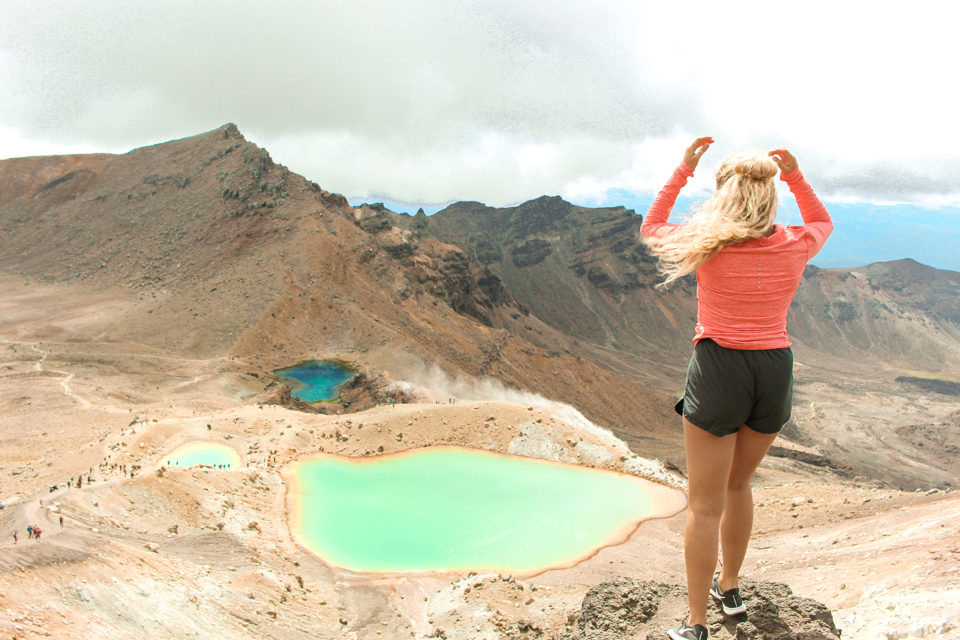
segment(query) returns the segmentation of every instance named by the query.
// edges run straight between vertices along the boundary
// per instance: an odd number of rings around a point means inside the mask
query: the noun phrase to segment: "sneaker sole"
[[[721,604],[724,613],[728,615],[735,615],[746,612],[746,608],[745,604],[738,607],[732,608],[728,608],[723,602],[723,598],[722,594],[718,594],[712,587],[710,592],[712,596],[718,600]]]

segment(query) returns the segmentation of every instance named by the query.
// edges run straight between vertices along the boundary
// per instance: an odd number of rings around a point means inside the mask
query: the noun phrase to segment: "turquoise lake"
[[[380,458],[352,460],[326,455],[300,461],[294,469],[295,489],[292,493],[292,522],[301,543],[330,564],[363,572],[407,572],[477,570],[525,572],[571,564],[586,557],[602,546],[623,542],[643,519],[673,515],[685,505],[682,493],[626,474],[466,449],[435,447]]]
[[[241,462],[239,454],[231,447],[217,443],[203,442],[193,442],[180,447],[163,458],[163,462],[168,466],[174,466],[187,468],[198,465],[204,465],[216,467],[222,465],[227,468],[234,469],[238,468]]]
[[[292,395],[308,403],[334,400],[338,397],[340,385],[353,378],[356,372],[348,363],[338,360],[311,360],[271,372],[291,389]]]

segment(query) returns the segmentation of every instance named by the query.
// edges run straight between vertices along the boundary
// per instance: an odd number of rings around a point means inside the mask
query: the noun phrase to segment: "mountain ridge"
[[[658,392],[555,349],[541,348],[456,312],[452,307],[484,308],[482,301],[459,285],[470,280],[478,295],[497,298],[496,280],[483,283],[483,274],[465,274],[461,250],[430,238],[422,240],[430,256],[413,255],[408,231],[395,229],[375,236],[362,228],[363,217],[341,198],[273,163],[267,152],[246,141],[233,124],[208,133],[107,158],[100,171],[84,183],[50,181],[0,207],[0,269],[43,284],[101,290],[118,288],[137,298],[137,305],[114,323],[113,336],[201,357],[230,354],[262,372],[299,360],[334,353],[357,354],[398,374],[413,362],[437,365],[451,376],[493,376],[506,384],[568,401],[594,419],[619,430],[673,432]],[[597,398],[603,385],[623,388],[625,392],[605,403]],[[490,306],[501,314],[523,312],[505,300]],[[437,294],[449,290],[450,305]],[[552,375],[561,363],[564,375]],[[0,160],[0,173],[10,163]]]
[[[432,216],[397,214],[380,205],[350,206],[345,199],[274,163],[268,152],[245,140],[234,124],[210,132],[113,156],[54,157],[0,161],[0,175],[16,174],[0,208],[0,269],[38,283],[94,291],[118,289],[136,300],[110,327],[111,336],[199,357],[230,355],[259,375],[295,361],[334,354],[354,354],[399,379],[422,376],[434,365],[447,377],[494,378],[509,388],[523,389],[571,404],[645,453],[679,461],[682,444],[670,397],[680,392],[696,319],[696,282],[692,275],[663,291],[655,262],[638,235],[642,216],[622,207],[588,209],[549,195],[512,207],[496,208],[473,202],[456,203]],[[934,376],[960,371],[960,276],[907,261],[843,270],[807,269],[787,321],[800,364],[798,394],[803,395],[805,376],[864,376],[897,392],[896,377],[919,371]],[[858,466],[857,454],[839,448],[827,452],[840,464],[876,478],[876,464]],[[837,421],[844,421],[849,402],[839,402]],[[924,466],[942,482],[948,475]]]

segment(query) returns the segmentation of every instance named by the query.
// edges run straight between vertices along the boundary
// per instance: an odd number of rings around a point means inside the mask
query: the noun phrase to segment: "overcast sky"
[[[658,189],[695,135],[713,135],[718,141],[702,164],[708,169],[729,151],[785,145],[792,149],[817,190],[826,197],[886,202],[960,204],[960,139],[955,25],[960,17],[960,2],[853,1],[755,2],[596,0],[349,0],[258,1],[0,0],[0,158],[59,153],[119,151],[205,132],[231,121],[279,162],[330,190],[352,197],[426,204],[470,199],[503,206],[546,194],[599,203],[612,188],[647,194]],[[696,186],[708,185],[709,171],[699,171]]]

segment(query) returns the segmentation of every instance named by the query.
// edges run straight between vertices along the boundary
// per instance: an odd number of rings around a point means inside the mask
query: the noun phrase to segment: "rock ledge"
[[[686,592],[684,586],[636,580],[621,577],[599,584],[585,595],[577,623],[558,635],[556,640],[669,640],[667,630],[676,626],[687,613]],[[712,597],[708,612],[708,627],[711,638],[735,638],[739,640],[839,640],[840,634],[834,623],[831,612],[823,604],[811,599],[795,596],[785,583],[741,581],[741,591],[748,611],[737,616],[725,616],[718,603]]]

